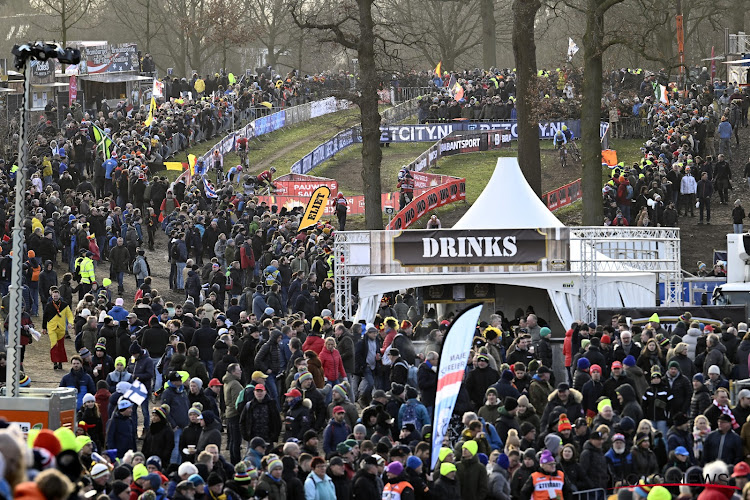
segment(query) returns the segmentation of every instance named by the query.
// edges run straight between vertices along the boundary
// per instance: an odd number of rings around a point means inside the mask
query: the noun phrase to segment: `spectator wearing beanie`
[[[496,461],[492,465],[492,471],[489,476],[488,483],[488,497],[495,499],[510,498],[510,480],[508,470],[510,463],[508,456],[504,453],[500,453]]]
[[[499,437],[502,442],[505,443],[507,439],[508,433],[511,429],[520,430],[520,425],[516,416],[518,409],[518,404],[517,399],[507,396],[503,402],[503,406],[498,411],[498,417],[495,425]]]
[[[711,406],[712,398],[709,390],[704,383],[704,377],[702,373],[696,373],[692,379],[693,392],[690,404],[689,418],[693,419],[699,415],[701,415]]]
[[[476,500],[486,498],[488,491],[488,478],[485,466],[480,463],[477,456],[478,446],[475,441],[468,441],[463,444],[462,451],[461,460],[456,467],[458,481],[461,492],[461,500]],[[513,401],[517,406],[517,401]]]
[[[552,347],[550,342],[551,334],[551,330],[547,327],[542,327],[540,330],[540,340],[535,353],[538,360],[545,366],[552,367]]]
[[[460,499],[461,493],[456,476],[457,474],[457,467],[452,463],[442,463],[439,468],[439,477],[435,482],[433,487],[431,490],[433,498],[452,499]]]
[[[478,417],[489,423],[493,423],[497,417],[497,412],[501,405],[498,396],[497,391],[494,387],[490,387],[485,392],[485,404],[481,407],[477,413]]]
[[[590,344],[587,352],[583,357],[589,360],[590,364],[597,364],[603,367],[607,366],[607,359],[601,349],[601,342],[599,337],[592,337],[590,340]]]
[[[640,400],[650,384],[644,371],[637,364],[636,358],[631,355],[625,357],[622,362],[623,372],[628,378],[632,380],[632,385],[636,392],[637,397]]]
[[[541,420],[535,409],[526,395],[521,395],[518,399],[518,410],[516,416],[520,424],[527,422],[534,426],[538,434],[541,428]]]
[[[475,357],[474,369],[469,372],[466,378],[466,386],[475,411],[481,407],[484,400],[485,391],[499,380],[499,376],[497,371],[490,367],[490,360],[488,354],[480,354]]]
[[[589,368],[590,376],[590,380],[585,383],[581,389],[583,409],[586,417],[593,417],[597,409],[597,402],[604,392],[604,385],[602,379],[602,368],[598,365],[593,365]]]
[[[588,382],[591,378],[589,372],[590,366],[591,364],[587,358],[579,358],[577,362],[576,370],[573,379],[573,388],[580,391],[586,382]]]
[[[504,370],[501,375],[500,379],[493,385],[491,387],[495,389],[499,401],[503,401],[507,397],[513,397],[517,399],[521,395],[518,389],[513,385],[514,375],[510,370]]]

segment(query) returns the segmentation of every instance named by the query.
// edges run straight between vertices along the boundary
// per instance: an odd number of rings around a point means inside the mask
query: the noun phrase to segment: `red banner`
[[[310,197],[294,196],[275,196],[258,196],[259,203],[266,202],[269,206],[276,205],[280,208],[285,207],[289,210],[297,206],[305,207]],[[356,196],[347,196],[348,215],[363,215],[365,206],[364,195],[358,195]],[[389,206],[398,207],[399,193],[393,192],[391,193],[381,193],[381,202],[382,206]],[[325,208],[324,216],[334,216],[334,205],[330,201]]]
[[[444,205],[465,199],[465,188],[466,183],[465,179],[452,178],[448,183],[436,186],[424,192],[418,196],[402,210],[397,213],[389,225],[387,229],[393,230],[406,229],[415,222],[429,212]]]
[[[412,171],[412,175],[415,189],[429,189],[452,181],[456,179],[455,177],[446,175]]]
[[[77,97],[77,80],[75,75],[74,75],[70,77],[69,84],[69,107],[71,106],[72,102],[76,101]]]
[[[542,195],[542,200],[551,212],[568,205],[582,198],[581,187],[581,180],[580,178],[572,182]]]
[[[305,197],[309,198],[316,189],[321,186],[326,186],[330,189],[332,197],[335,197],[338,191],[338,181],[329,178],[307,175],[290,173],[277,178],[274,182],[276,195],[281,196]]]

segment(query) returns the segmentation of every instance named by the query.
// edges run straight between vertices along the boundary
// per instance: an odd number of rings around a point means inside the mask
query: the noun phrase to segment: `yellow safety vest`
[[[80,269],[81,283],[90,284],[96,281],[95,275],[94,264],[92,259],[85,257],[81,262]]]

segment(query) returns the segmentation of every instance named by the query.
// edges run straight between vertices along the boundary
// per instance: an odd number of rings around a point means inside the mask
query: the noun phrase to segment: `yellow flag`
[[[437,65],[434,71],[437,77],[438,75],[438,77],[442,76],[441,69],[442,60]]]
[[[322,217],[331,192],[327,186],[319,186],[313,193],[308,204],[299,226],[298,232],[316,224]]]
[[[259,104],[269,109],[273,108],[271,103],[267,101],[262,101],[264,102],[260,102]]]
[[[183,169],[183,163],[181,162],[164,162],[164,164],[167,170],[173,170],[182,171]]]
[[[147,118],[144,122],[146,126],[150,126],[154,118],[154,114],[156,111],[157,107],[156,102],[154,97],[152,96],[150,105],[149,114]]]
[[[190,173],[191,176],[196,174],[195,173],[195,166],[197,162],[197,158],[194,154],[189,154],[188,157],[188,161]]]

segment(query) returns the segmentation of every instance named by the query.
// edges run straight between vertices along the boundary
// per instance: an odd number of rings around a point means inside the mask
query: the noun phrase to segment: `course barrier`
[[[281,110],[271,114],[257,118],[238,130],[231,133],[220,140],[197,160],[206,162],[213,154],[217,150],[223,155],[235,150],[237,140],[241,138],[251,139],[280,129],[284,127],[292,126],[315,118],[350,108],[353,103],[334,97],[329,97],[324,99]],[[190,169],[186,169],[178,178],[184,179],[189,186],[192,179]]]

